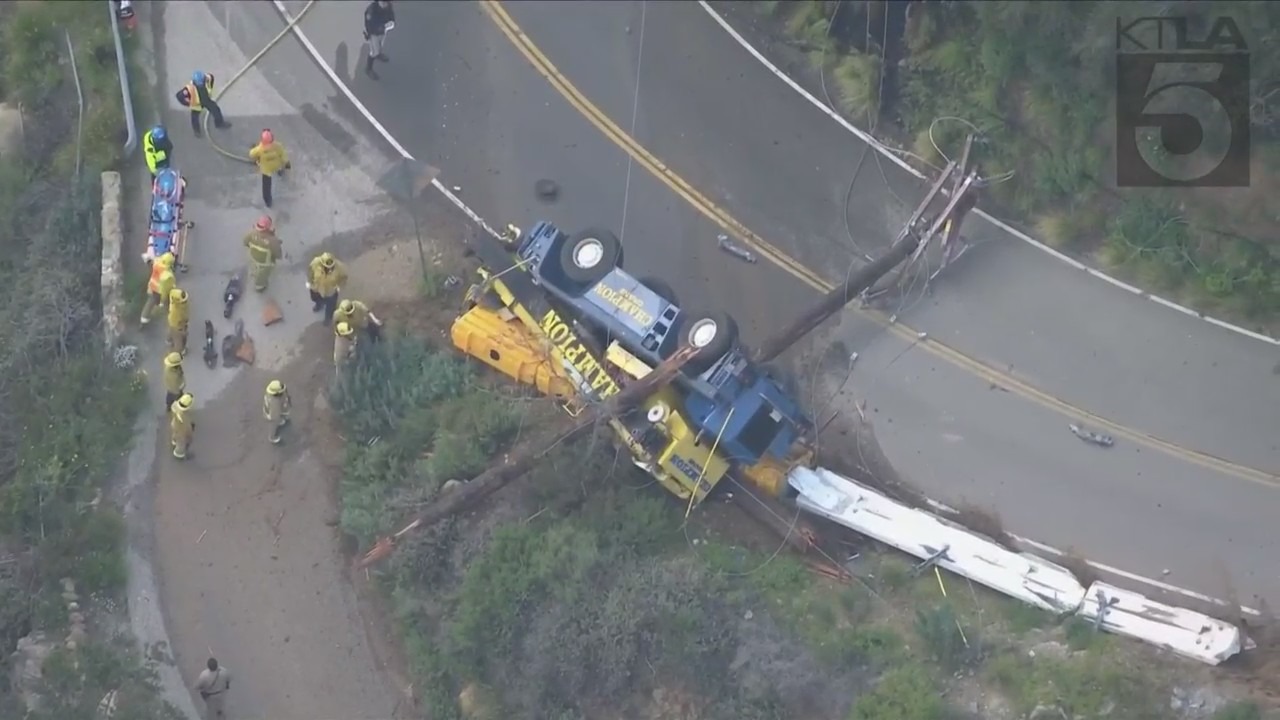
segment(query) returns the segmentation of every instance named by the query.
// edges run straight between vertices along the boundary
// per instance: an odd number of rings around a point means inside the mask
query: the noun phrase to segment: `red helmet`
[[[255,227],[259,230],[267,231],[271,229],[273,224],[272,219],[266,215],[262,215],[256,222]]]
[[[261,143],[264,145],[269,145],[273,143],[274,139],[273,133],[268,129],[264,129],[261,134]]]

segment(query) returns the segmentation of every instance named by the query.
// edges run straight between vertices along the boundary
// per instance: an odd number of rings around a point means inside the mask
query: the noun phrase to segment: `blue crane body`
[[[798,404],[771,375],[752,364],[737,339],[737,328],[731,317],[723,313],[699,315],[684,311],[678,304],[673,292],[658,281],[637,279],[622,269],[622,245],[609,231],[590,230],[570,236],[549,222],[539,222],[518,239],[516,254],[526,270],[551,298],[588,329],[614,340],[652,367],[687,343],[701,350],[680,379],[686,414],[704,437],[715,440],[719,452],[732,462],[752,465],[766,458],[783,459],[811,426]]]

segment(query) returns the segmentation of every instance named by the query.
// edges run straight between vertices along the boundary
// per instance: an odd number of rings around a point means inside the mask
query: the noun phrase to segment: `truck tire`
[[[621,267],[623,258],[622,245],[616,236],[610,231],[601,229],[589,229],[572,235],[561,247],[559,254],[559,265],[564,276],[569,282],[584,288],[597,283],[614,269]]]
[[[690,314],[680,327],[683,343],[700,349],[699,353],[683,367],[688,375],[699,375],[734,347],[738,338],[738,330],[735,320],[726,312]]]
[[[650,277],[639,278],[639,282],[647,287],[656,294],[670,304],[679,307],[679,301],[677,296],[673,289],[665,282],[659,279]]]

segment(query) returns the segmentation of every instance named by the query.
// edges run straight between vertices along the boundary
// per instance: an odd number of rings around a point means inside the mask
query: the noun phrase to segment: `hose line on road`
[[[235,83],[239,79],[244,75],[280,41],[290,33],[317,1],[309,0],[299,13],[290,19],[282,31],[278,34],[225,83],[215,95],[215,101],[223,97]],[[255,165],[253,160],[246,156],[237,154],[218,145],[209,131],[210,114],[206,113],[202,119],[202,125],[206,139],[216,152],[225,157],[246,164]]]

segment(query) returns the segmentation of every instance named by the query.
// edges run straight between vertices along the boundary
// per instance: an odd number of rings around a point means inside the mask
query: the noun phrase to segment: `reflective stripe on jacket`
[[[148,284],[148,292],[159,295],[162,302],[167,303],[169,294],[175,283],[175,277],[171,269],[165,268],[158,263],[154,263]]]

